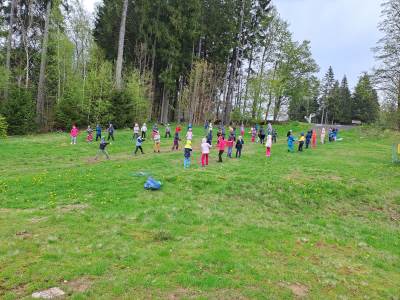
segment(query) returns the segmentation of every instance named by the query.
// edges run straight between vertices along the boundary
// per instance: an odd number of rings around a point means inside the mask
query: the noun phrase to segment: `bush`
[[[7,128],[8,126],[5,118],[1,115],[0,116],[0,138],[5,138],[7,135]]]
[[[58,129],[67,130],[71,129],[73,124],[79,125],[81,126],[86,124],[82,124],[82,116],[81,109],[76,101],[72,98],[66,97],[60,101],[56,107],[55,120],[55,127]]]
[[[13,135],[21,135],[31,133],[37,129],[35,121],[36,113],[35,103],[33,99],[32,94],[28,90],[16,88],[12,90],[11,89],[8,100],[5,103],[2,111],[8,125],[8,134]]]

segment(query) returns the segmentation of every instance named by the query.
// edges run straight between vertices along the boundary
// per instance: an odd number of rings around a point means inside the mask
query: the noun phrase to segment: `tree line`
[[[80,126],[90,124],[111,122],[117,127],[132,126],[133,122],[149,120],[165,123],[173,121],[199,123],[209,119],[227,124],[231,122],[249,122],[284,119],[287,114],[291,119],[304,121],[304,117],[315,112],[315,122],[348,123],[354,118],[366,122],[375,122],[379,116],[378,97],[373,87],[375,76],[363,74],[354,93],[350,93],[346,78],[340,83],[334,79],[332,68],[321,82],[317,76],[319,68],[312,55],[309,41],[295,41],[287,23],[283,20],[270,0],[152,0],[104,0],[96,10],[93,23],[79,0],[1,0],[0,22],[0,110],[8,124],[8,131],[12,134],[68,128],[74,123]]]

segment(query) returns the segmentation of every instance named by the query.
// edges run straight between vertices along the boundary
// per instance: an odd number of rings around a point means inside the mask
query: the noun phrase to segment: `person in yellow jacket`
[[[301,133],[301,135],[299,139],[299,142],[298,151],[301,152],[303,151],[304,141],[305,143],[305,137],[304,133]]]

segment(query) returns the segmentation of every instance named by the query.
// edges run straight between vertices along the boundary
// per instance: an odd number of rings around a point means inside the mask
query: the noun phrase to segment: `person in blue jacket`
[[[99,138],[101,141],[102,133],[102,129],[99,123],[98,125],[97,123],[96,128],[96,140],[97,142]]]
[[[308,149],[310,145],[312,137],[312,131],[308,131],[306,137],[306,149]]]
[[[294,150],[294,146],[295,138],[294,139],[291,129],[288,133],[287,141],[288,145],[288,152],[292,152],[293,154]]]

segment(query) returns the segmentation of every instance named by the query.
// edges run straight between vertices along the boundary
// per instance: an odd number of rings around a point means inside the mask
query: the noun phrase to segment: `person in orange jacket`
[[[317,145],[317,134],[315,129],[313,129],[312,134],[312,146],[314,149]]]

